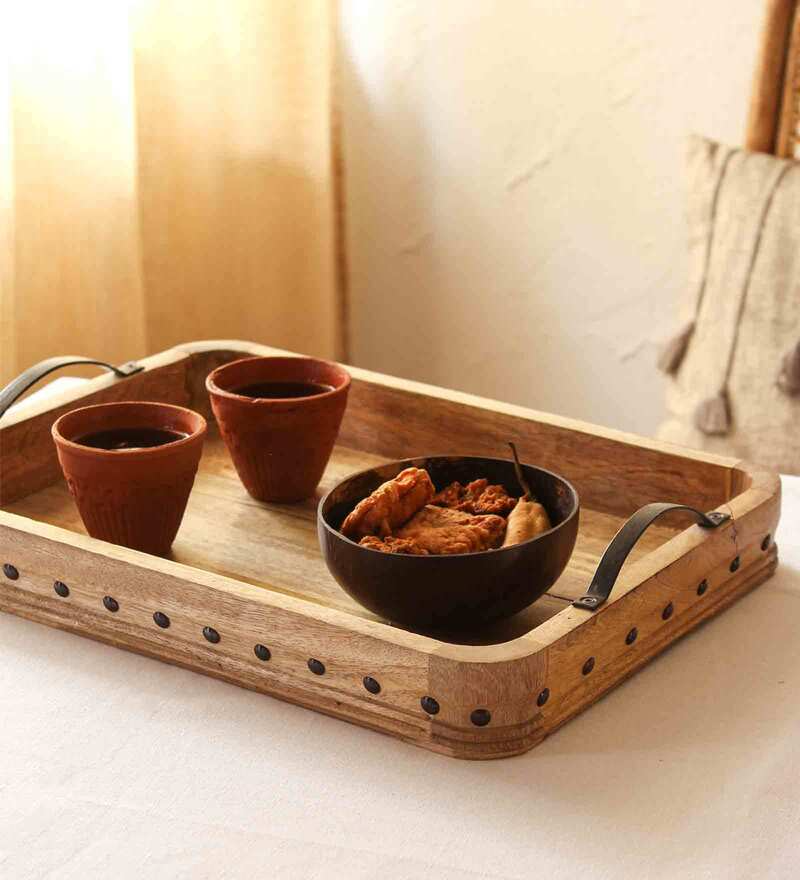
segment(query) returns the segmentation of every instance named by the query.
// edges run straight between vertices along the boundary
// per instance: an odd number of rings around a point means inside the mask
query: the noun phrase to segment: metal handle
[[[61,368],[74,365],[95,365],[103,367],[112,372],[119,378],[126,378],[145,369],[133,361],[116,367],[105,362],[78,356],[57,356],[42,361],[27,369],[0,391],[0,418],[16,400],[37,382],[52,372]]]
[[[684,510],[693,514],[702,528],[715,529],[729,520],[731,515],[716,511],[706,514],[690,506],[672,503],[657,502],[643,506],[621,527],[608,546],[599,563],[587,592],[580,598],[572,602],[574,606],[594,611],[607,600],[613,588],[623,564],[643,532],[661,515],[674,510]]]

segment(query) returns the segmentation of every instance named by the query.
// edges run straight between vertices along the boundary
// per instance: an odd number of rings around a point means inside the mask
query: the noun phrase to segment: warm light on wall
[[[96,162],[101,154],[104,160],[97,168],[97,174],[117,176],[119,168],[128,164],[133,143],[133,88],[130,14],[142,0],[77,0],[71,3],[60,0],[34,0],[30,2],[3,3],[3,11],[12,126],[15,132],[35,130],[49,141],[47,149],[64,149],[75,163]],[[120,154],[119,138],[131,145]],[[114,141],[113,149],[103,149],[110,139]],[[15,149],[24,148],[24,143],[16,142]]]

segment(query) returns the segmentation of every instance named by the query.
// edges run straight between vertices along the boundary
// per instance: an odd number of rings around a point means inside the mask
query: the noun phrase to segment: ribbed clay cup
[[[167,404],[152,402],[122,402],[83,407],[61,416],[53,425],[52,432],[62,470],[88,533],[93,537],[156,555],[167,555],[179,529],[201,456],[206,427],[206,419],[191,410]],[[116,450],[89,447],[74,441],[98,432],[134,428],[155,429],[179,432],[188,436],[159,446]]]
[[[215,417],[240,479],[251,496],[258,500],[288,503],[302,500],[313,495],[330,457],[346,406],[351,377],[345,369],[331,362],[303,357],[256,357],[236,361],[217,368],[208,375],[206,385]],[[331,386],[332,390],[311,396],[278,399],[249,397],[235,392],[250,385],[270,382],[291,383],[311,383]]]

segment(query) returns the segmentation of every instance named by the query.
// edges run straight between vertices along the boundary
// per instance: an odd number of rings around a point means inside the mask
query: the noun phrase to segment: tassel
[[[784,356],[782,363],[782,367],[777,380],[778,387],[788,395],[793,396],[800,394],[800,341]]]
[[[723,388],[718,394],[701,402],[696,410],[694,420],[696,427],[703,433],[710,436],[715,435],[725,435],[729,433],[731,425],[730,408],[727,390]]]
[[[691,338],[695,328],[694,321],[690,321],[665,344],[658,358],[657,366],[660,371],[669,375],[674,375],[678,371],[686,353]]]

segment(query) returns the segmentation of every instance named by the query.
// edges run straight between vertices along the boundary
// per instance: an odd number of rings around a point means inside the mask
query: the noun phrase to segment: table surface
[[[797,878],[800,861],[800,623],[800,477],[783,477],[784,513],[777,535],[781,564],[774,578],[666,651],[637,675],[526,755],[494,762],[465,762],[449,759],[322,715],[78,637],[0,613],[0,878],[36,878],[420,878],[570,878]]]

